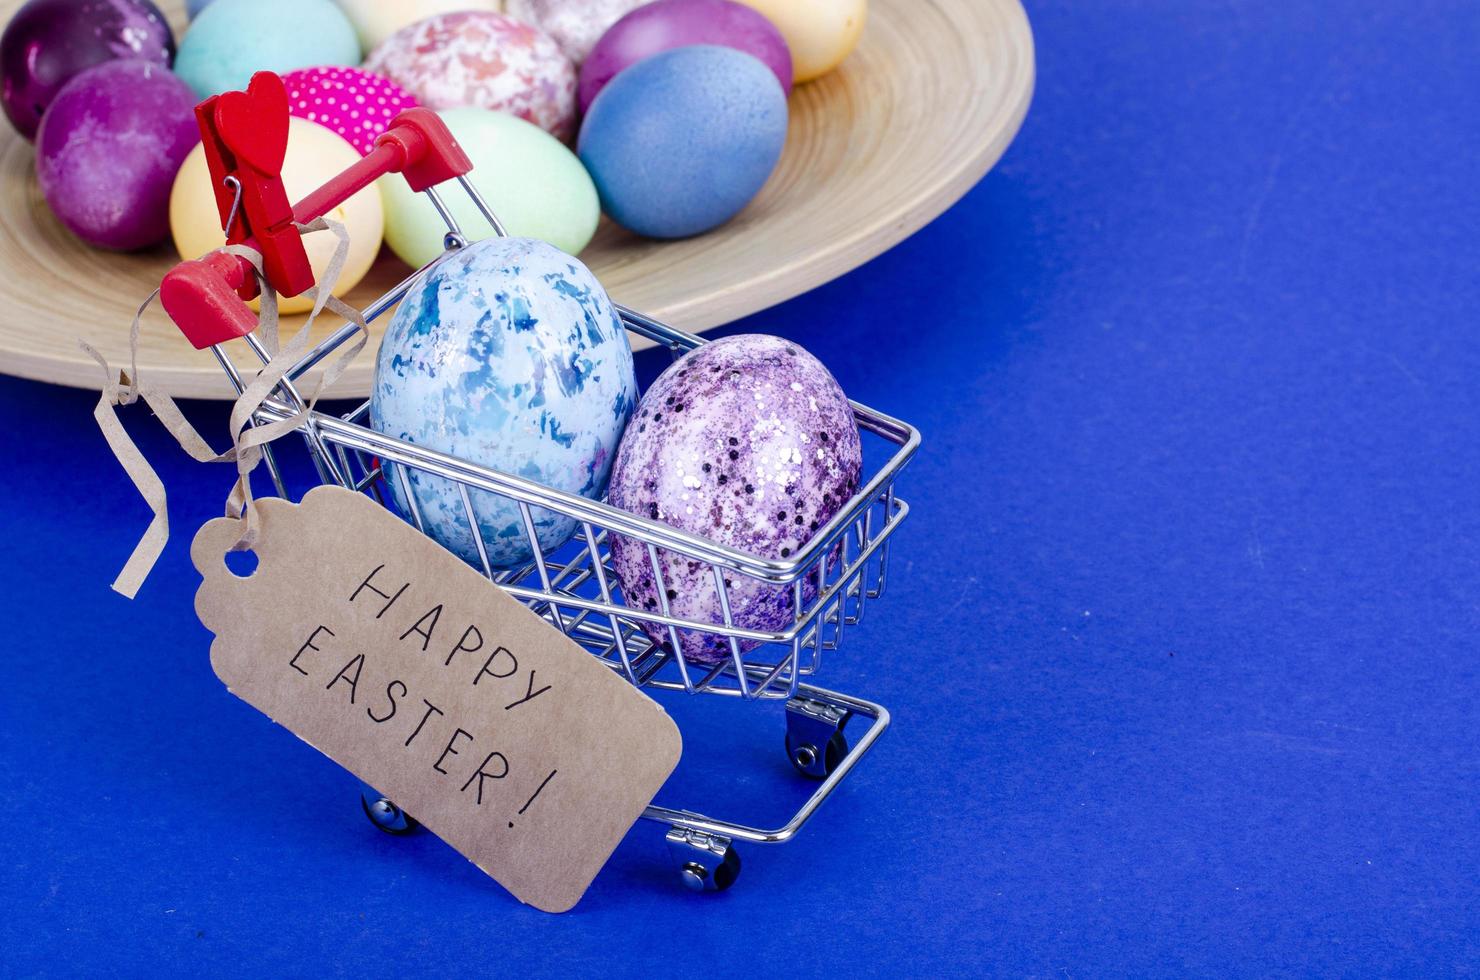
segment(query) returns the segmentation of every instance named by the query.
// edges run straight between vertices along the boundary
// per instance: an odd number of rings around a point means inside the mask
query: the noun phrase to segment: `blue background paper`
[[[0,973],[199,971],[400,976],[435,971],[521,976],[574,969],[631,975],[1005,973],[1042,976],[1195,973],[1466,973],[1477,961],[1477,625],[1480,621],[1480,344],[1477,327],[1480,10],[1471,0],[1044,3],[1031,3],[1042,75],[1032,115],[1002,165],[941,220],[863,270],[734,328],[780,332],[819,354],[854,398],[917,423],[927,444],[900,487],[916,509],[896,543],[889,596],[826,664],[824,682],[889,704],[897,725],[795,844],[744,850],[745,872],[731,893],[698,898],[675,887],[656,827],[638,826],[573,914],[556,918],[522,907],[432,836],[391,840],[364,823],[352,778],[227,693],[210,672],[184,547],[192,528],[219,509],[231,475],[186,461],[139,412],[131,423],[171,489],[176,538],[134,604],[106,590],[147,517],[90,421],[90,394],[0,380],[6,469],[0,513],[6,661],[0,685],[0,775],[9,826],[0,849]],[[688,756],[660,800],[764,819],[804,791],[783,760],[778,712],[711,700],[672,704],[688,736]],[[222,432],[222,406],[194,404],[192,418]]]

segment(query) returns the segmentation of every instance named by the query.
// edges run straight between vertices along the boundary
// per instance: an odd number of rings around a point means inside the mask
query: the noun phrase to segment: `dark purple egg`
[[[793,557],[858,491],[862,446],[852,410],[838,383],[818,360],[794,343],[765,335],[737,335],[701,346],[668,368],[647,391],[627,427],[614,462],[608,500],[616,507],[766,559],[783,560]],[[612,560],[628,607],[661,614],[665,599],[675,618],[722,625],[723,610],[710,566],[668,551],[658,551],[663,593],[644,544],[613,535]],[[735,625],[760,631],[782,632],[794,624],[794,590],[731,573],[726,575],[728,601]],[[728,641],[712,633],[679,630],[683,655],[692,662],[710,664],[730,656]],[[666,628],[641,620],[643,629],[655,643],[672,647]],[[805,580],[803,602],[816,596],[816,575]]]
[[[82,72],[64,86],[45,113],[37,139],[37,173],[41,190],[50,208],[67,228],[88,243],[108,249],[127,250],[153,245],[169,235],[169,198],[175,175],[200,137],[194,115],[195,93],[166,67],[151,61],[123,60],[107,62]]]
[[[628,13],[602,36],[582,66],[579,87],[580,109],[584,113],[607,83],[626,68],[653,55],[678,47],[702,44],[734,48],[754,56],[769,67],[789,96],[792,87],[793,71],[790,50],[778,29],[762,13],[732,0],[657,0]]]
[[[11,19],[0,38],[0,104],[16,129],[27,139],[34,138],[46,107],[69,80],[94,65],[117,59],[142,59],[169,67],[175,54],[175,39],[161,11],[149,0],[29,0]]]

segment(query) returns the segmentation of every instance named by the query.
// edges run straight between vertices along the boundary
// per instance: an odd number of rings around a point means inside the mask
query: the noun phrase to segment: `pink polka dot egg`
[[[343,137],[363,155],[370,152],[377,137],[386,130],[399,113],[418,104],[415,98],[393,81],[354,67],[323,66],[295,70],[282,76],[288,94],[290,114],[319,124]]]

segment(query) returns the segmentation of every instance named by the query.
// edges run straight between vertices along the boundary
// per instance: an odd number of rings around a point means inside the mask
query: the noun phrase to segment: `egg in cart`
[[[369,400],[340,416],[310,408],[299,388],[304,375],[349,350],[362,328],[349,321],[295,361],[249,420],[258,427],[294,419],[316,481],[371,495],[426,533],[411,475],[449,481],[461,502],[483,574],[638,688],[724,696],[750,703],[784,704],[786,754],[797,773],[820,783],[788,820],[776,826],[755,826],[653,804],[642,817],[667,827],[666,840],[684,884],[697,890],[722,890],[735,882],[740,866],[735,843],[775,844],[793,839],[881,736],[891,720],[884,706],[814,685],[824,657],[884,594],[891,537],[909,510],[895,492],[896,478],[920,446],[914,427],[865,406],[850,403],[861,436],[872,443],[857,491],[793,553],[781,559],[752,554],[634,513],[387,435],[371,427]],[[414,191],[425,194],[447,226],[441,254],[360,312],[367,323],[388,312],[434,267],[467,246],[469,239],[440,194],[452,185],[468,195],[496,236],[506,231],[468,177],[472,165],[436,113],[419,107],[401,113],[364,158],[295,205],[289,204],[278,173],[286,140],[287,103],[278,76],[260,72],[247,91],[209,98],[197,109],[227,244],[240,246],[177,265],[161,283],[161,302],[193,346],[212,351],[239,394],[256,371],[239,366],[233,354],[239,340],[263,366],[273,359],[249,305],[260,284],[247,249],[261,255],[262,279],[282,295],[298,295],[314,285],[300,230],[386,174],[399,174]],[[501,496],[521,514],[531,558],[517,567],[500,569],[491,564],[472,501],[474,493]],[[669,604],[660,552],[708,568],[718,600],[710,619],[685,618]],[[792,616],[781,628],[759,630],[737,622],[729,600],[738,578],[790,593]],[[648,558],[658,585],[656,608],[625,601],[613,565],[611,543],[618,536]],[[616,309],[625,328],[680,357],[706,341],[619,305]],[[374,825],[392,835],[416,830],[416,821],[392,801],[366,786],[361,805]],[[553,513],[575,523],[575,537],[547,554],[535,534],[535,512]],[[681,654],[680,632],[716,637],[725,654],[714,664],[695,663]],[[297,443],[291,439],[262,446],[274,493],[291,500],[289,471],[275,455]]]

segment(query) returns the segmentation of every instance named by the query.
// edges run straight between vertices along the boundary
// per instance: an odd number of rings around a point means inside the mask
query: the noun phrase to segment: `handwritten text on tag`
[[[391,798],[525,902],[550,912],[572,908],[675,766],[682,748],[678,729],[662,709],[558,631],[450,553],[360,494],[325,486],[311,491],[299,506],[275,498],[261,501],[256,571],[241,578],[225,567],[224,553],[240,536],[237,520],[212,520],[198,531],[191,554],[204,579],[196,600],[197,614],[216,637],[211,650],[213,667],[229,689]]]

